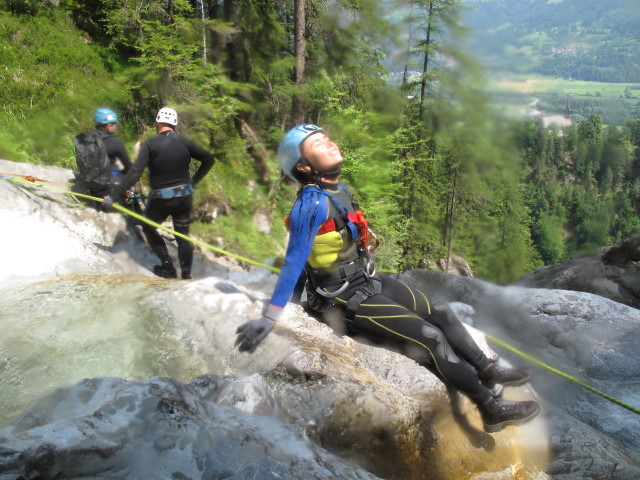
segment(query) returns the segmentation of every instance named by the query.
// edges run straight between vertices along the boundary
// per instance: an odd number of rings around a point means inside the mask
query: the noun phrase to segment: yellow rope
[[[600,396],[605,399],[630,411],[640,416],[640,410],[594,388],[586,384],[577,378],[550,366],[530,355],[521,351],[501,340],[488,334],[485,334],[488,339],[525,359],[532,363],[540,366],[562,377],[575,383],[585,389]]]
[[[489,334],[485,334],[488,339],[525,359],[530,362],[540,366],[568,380],[597,395],[640,416],[640,410],[594,388],[586,384],[577,378],[550,366],[546,364],[534,357],[521,351],[501,340]],[[280,269],[253,260],[221,249],[202,241],[193,238],[180,233],[156,223],[143,216],[124,207],[114,202],[113,208],[122,212],[130,216],[169,233],[209,249],[217,253],[235,258],[241,261],[279,273]],[[8,174],[2,174],[2,176],[15,183],[23,183],[55,191],[55,189],[29,180],[29,177],[21,178],[14,177],[24,177],[17,175],[10,179]],[[66,190],[58,193],[66,194],[95,201],[102,202],[103,199]]]
[[[111,207],[123,213],[146,223],[154,227],[191,242],[223,255],[235,258],[241,261],[279,273],[280,269],[221,249],[212,245],[194,238],[180,233],[174,230],[154,222],[147,218],[116,203]],[[9,180],[16,183],[28,184],[40,188],[56,191],[56,193],[66,194],[75,197],[83,198],[103,203],[103,199],[71,191],[72,190],[57,191],[53,188],[46,185],[39,184],[23,178],[14,178]],[[3,176],[7,176],[5,173]]]

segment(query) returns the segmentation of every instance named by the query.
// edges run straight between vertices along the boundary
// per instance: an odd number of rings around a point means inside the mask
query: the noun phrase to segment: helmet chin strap
[[[329,179],[333,180],[340,176],[341,170],[341,163],[335,169],[322,172],[319,171],[305,159],[301,159],[303,163],[311,168],[310,177],[315,181],[322,183],[322,180]]]

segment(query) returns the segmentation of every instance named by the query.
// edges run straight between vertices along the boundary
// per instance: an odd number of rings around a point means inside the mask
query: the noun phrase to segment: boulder
[[[442,258],[436,262],[427,259],[425,262],[427,269],[436,269],[452,275],[467,277],[474,277],[471,267],[464,258],[455,254],[453,254],[448,257],[448,263],[446,258]]]
[[[637,353],[640,342],[640,311],[594,294],[564,290],[526,288],[517,286],[501,287],[486,282],[448,275],[435,271],[414,271],[396,275],[398,279],[428,292],[435,301],[445,299],[467,306],[455,309],[469,323],[489,334],[491,347],[514,362],[529,366],[534,372],[531,385],[548,402],[547,423],[551,427],[553,478],[580,478],[578,464],[591,464],[589,478],[635,478],[640,467],[640,395],[640,358]],[[586,389],[585,385],[617,400],[636,411],[626,408]],[[494,340],[507,342],[511,349],[507,350]],[[579,382],[569,379],[557,373],[565,374]]]
[[[538,269],[522,278],[518,283],[523,286],[541,288],[573,290],[593,293],[636,308],[640,308],[640,233],[636,233],[613,246],[601,248],[597,257],[585,256],[557,265],[549,266]]]
[[[64,478],[155,479],[252,479],[259,478],[300,479],[305,478],[322,480],[328,478],[371,479],[377,478],[356,465],[351,465],[314,444],[300,432],[264,415],[267,404],[273,409],[274,401],[267,383],[257,377],[233,379],[206,374],[187,384],[164,376],[137,382],[114,378],[87,379],[70,388],[56,390],[36,403],[24,416],[0,433],[0,478],[58,479]],[[251,405],[239,398],[245,395],[261,402]]]

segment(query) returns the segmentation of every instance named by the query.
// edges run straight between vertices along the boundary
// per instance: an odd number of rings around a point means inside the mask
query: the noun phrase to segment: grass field
[[[633,94],[640,97],[640,83],[614,83],[592,82],[573,80],[567,80],[548,77],[534,77],[536,78],[518,79],[502,79],[494,80],[489,83],[489,91],[494,92],[506,91],[515,92],[526,94],[545,93],[570,93],[578,95],[597,96],[599,91],[601,96],[616,97],[623,95],[627,86],[631,89]]]
[[[633,103],[640,101],[640,83],[611,83],[570,80],[539,76],[526,78],[510,77],[493,78],[488,84],[487,91],[491,96],[497,110],[503,115],[509,118],[522,116],[524,110],[531,107],[535,100],[546,95],[557,94],[573,97],[595,97],[617,99],[623,97],[628,86],[631,91],[632,99],[626,100]]]

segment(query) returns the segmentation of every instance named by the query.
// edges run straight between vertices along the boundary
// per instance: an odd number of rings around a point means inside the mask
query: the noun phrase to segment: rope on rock
[[[579,379],[575,377],[550,366],[530,355],[515,348],[502,340],[485,333],[485,335],[489,340],[514,353],[532,363],[542,367],[566,379],[599,396],[640,416],[640,409],[636,408],[621,401],[586,384]]]
[[[577,378],[548,365],[534,357],[489,334],[485,334],[489,340],[532,363],[548,370],[615,404],[633,413],[640,415],[640,410],[594,388],[586,384]],[[221,249],[207,243],[182,234],[150,220],[145,217],[114,202],[113,208],[121,212],[145,223],[196,244],[200,245],[217,253],[235,258],[241,261],[279,273],[280,269]],[[13,183],[20,184],[27,184],[36,187],[52,190],[58,193],[70,195],[76,198],[83,198],[99,202],[103,202],[103,199],[67,190],[60,191],[48,186],[36,183],[36,181],[45,182],[48,181],[25,175],[7,174],[0,174],[4,178]]]
[[[244,262],[279,273],[280,269],[224,250],[205,242],[183,234],[155,222],[114,202],[112,208],[143,222],[176,236],[220,254],[231,257]],[[103,199],[65,189],[61,191],[49,186],[37,183],[31,180],[29,176],[15,175],[12,179],[6,174],[2,174],[2,178],[7,178],[10,182],[18,184],[25,184],[36,187],[51,190],[57,193],[69,195],[75,198],[83,198],[98,202],[103,202]]]

